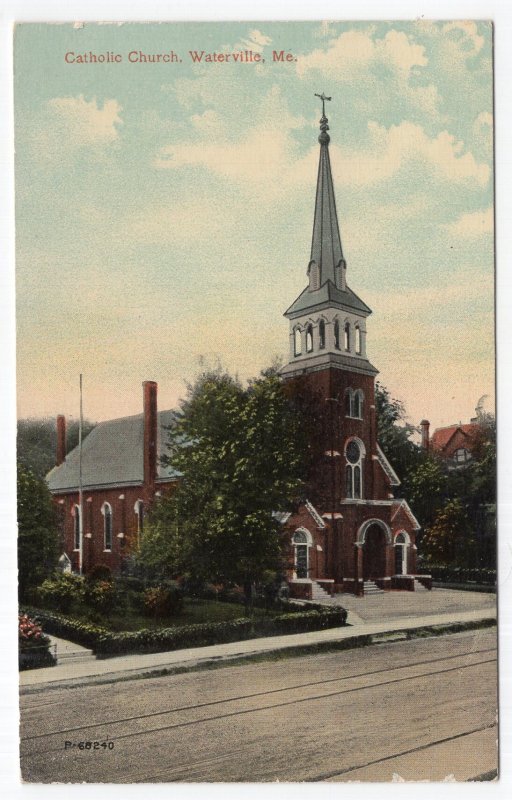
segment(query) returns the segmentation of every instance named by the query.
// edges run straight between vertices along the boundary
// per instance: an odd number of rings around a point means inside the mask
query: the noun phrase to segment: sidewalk
[[[326,643],[396,633],[402,631],[452,623],[476,622],[496,618],[495,608],[476,609],[390,619],[378,622],[372,621],[319,631],[255,639],[175,651],[89,660],[83,663],[61,663],[57,666],[22,672],[20,676],[20,692],[40,690],[44,687],[81,685],[87,683],[115,681],[123,678],[147,675],[166,669],[185,668],[231,660]]]

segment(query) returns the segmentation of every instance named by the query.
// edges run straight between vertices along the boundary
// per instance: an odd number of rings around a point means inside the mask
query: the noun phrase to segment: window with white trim
[[[340,330],[339,321],[336,319],[334,322],[334,345],[335,349],[340,350]]]
[[[313,327],[310,323],[306,329],[306,352],[309,353],[313,351]]]
[[[358,325],[356,325],[355,330],[355,350],[356,354],[361,354],[361,333],[360,329]]]
[[[350,351],[351,341],[351,331],[350,329],[351,327],[349,322],[346,322],[344,326],[344,348],[346,352]]]
[[[294,332],[294,355],[297,356],[301,355],[302,349],[302,339],[301,332],[300,328],[296,328]]]
[[[73,510],[73,516],[74,550],[80,550],[80,509],[79,505],[74,505]]]
[[[345,472],[346,484],[346,498],[361,499],[363,496],[363,451],[359,443],[355,440],[350,440],[346,446],[345,452],[346,462]]]
[[[325,324],[324,320],[320,320],[318,332],[319,332],[319,349],[324,349],[325,347]]]
[[[104,516],[104,551],[112,551],[113,529],[113,517],[112,508],[109,503],[104,503],[102,508],[102,512]]]
[[[453,457],[454,461],[458,464],[466,463],[472,459],[472,455],[467,449],[463,448],[459,448],[454,452]]]

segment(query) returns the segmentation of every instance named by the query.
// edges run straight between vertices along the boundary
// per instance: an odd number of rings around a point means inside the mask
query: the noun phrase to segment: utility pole
[[[82,575],[83,571],[83,487],[82,464],[82,447],[83,425],[83,411],[82,388],[82,374],[80,374],[80,407],[79,430],[79,574]]]

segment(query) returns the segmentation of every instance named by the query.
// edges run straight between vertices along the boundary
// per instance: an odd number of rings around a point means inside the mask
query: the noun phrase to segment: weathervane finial
[[[319,140],[320,144],[328,144],[330,140],[330,135],[326,132],[329,130],[328,121],[325,115],[325,100],[330,101],[333,99],[331,97],[327,97],[324,92],[321,94],[315,93],[315,96],[319,98],[322,102],[322,116],[320,122],[320,128],[321,132],[319,136]]]

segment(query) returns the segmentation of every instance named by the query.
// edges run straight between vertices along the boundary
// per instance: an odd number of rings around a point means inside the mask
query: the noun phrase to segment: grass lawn
[[[120,611],[115,611],[97,621],[101,626],[113,631],[134,631],[146,628],[172,627],[211,622],[229,621],[249,616],[249,612],[244,605],[219,601],[187,598],[184,602],[181,610],[170,617],[155,619],[147,616],[131,608]],[[259,608],[252,609],[252,615],[258,617],[265,616],[271,613]],[[79,615],[72,613],[75,617]]]

